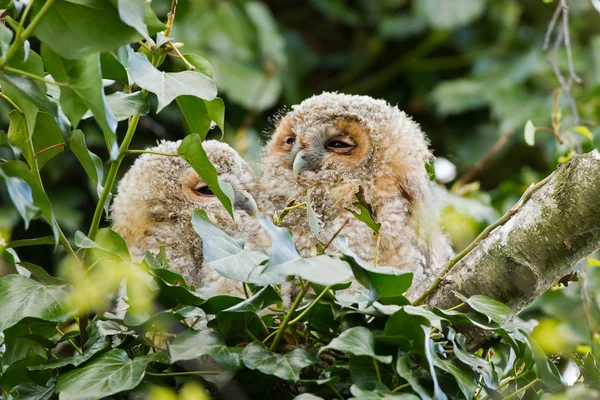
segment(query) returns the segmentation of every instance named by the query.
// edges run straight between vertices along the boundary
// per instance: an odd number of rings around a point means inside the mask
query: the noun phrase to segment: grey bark
[[[477,294],[483,294],[507,304],[515,311],[519,311],[548,289],[562,277],[570,272],[578,261],[600,248],[600,153],[594,152],[573,157],[568,163],[559,165],[548,182],[534,193],[527,203],[503,225],[496,228],[476,247],[454,266],[447,277],[433,293],[426,299],[425,303],[445,310],[460,303],[453,291],[459,292],[468,297]]]

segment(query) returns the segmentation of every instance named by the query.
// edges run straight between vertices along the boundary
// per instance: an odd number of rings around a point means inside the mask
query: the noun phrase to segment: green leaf
[[[462,78],[451,80],[443,80],[434,88],[430,96],[436,106],[437,113],[441,116],[459,114],[471,110],[480,108],[486,105],[487,101],[485,97],[486,83],[478,80],[467,78]]]
[[[491,363],[477,355],[464,350],[466,348],[466,339],[463,334],[458,334],[451,328],[449,328],[447,338],[452,342],[454,353],[457,359],[467,366],[471,368],[477,373],[481,375],[484,380],[486,386],[495,390],[498,386],[498,377]]]
[[[7,27],[3,24],[0,24],[0,53],[3,59],[6,55],[7,50],[10,46],[13,36],[13,32]]]
[[[42,45],[41,50],[42,58],[47,69],[56,81],[68,83],[68,87],[60,86],[60,104],[65,114],[73,126],[77,126],[81,119],[88,109],[92,112],[97,122],[103,131],[108,148],[112,151],[116,143],[116,134],[117,120],[108,106],[102,84],[99,54],[93,54],[77,60],[67,60],[52,50],[50,46]]]
[[[50,202],[47,195],[25,163],[18,161],[8,161],[10,162],[0,163],[0,178],[3,178],[7,185],[9,194],[13,203],[27,224],[30,219],[37,216],[37,212],[34,214],[32,206],[40,210],[42,215],[46,221],[52,228],[56,244],[58,241],[58,231],[53,220],[53,216]]]
[[[76,400],[104,398],[113,394],[133,389],[138,386],[144,376],[146,365],[153,360],[148,357],[137,357],[132,360],[128,358],[127,353],[121,349],[114,349],[82,367],[71,371],[59,377],[56,389],[62,400]]]
[[[122,47],[113,52],[102,52],[100,55],[102,77],[105,79],[110,79],[125,84],[129,85],[131,84],[125,68],[128,51],[126,47]],[[119,59],[119,52],[123,59],[124,65]]]
[[[209,61],[202,57],[198,55],[192,54],[183,54],[183,57],[192,65],[196,68],[196,71],[201,73],[212,79],[213,77],[213,69]]]
[[[357,356],[351,355],[349,360],[350,376],[353,383],[362,389],[370,390],[374,390],[379,382],[377,371],[375,368],[374,361],[370,356]]]
[[[432,28],[439,29],[451,29],[466,25],[482,15],[486,7],[486,0],[455,0],[451,2],[444,0],[423,0],[415,3],[417,14],[424,17],[429,23]]]
[[[218,98],[208,101],[192,96],[177,96],[177,102],[188,126],[190,133],[197,133],[204,140],[211,126],[213,120],[221,130],[224,135],[224,104],[222,99]]]
[[[439,379],[436,373],[435,369],[436,361],[440,362],[436,353],[435,344],[431,338],[431,328],[425,326],[421,326],[421,329],[424,334],[424,351],[423,353],[429,365],[429,370],[433,383],[434,388],[433,393],[433,398],[437,400],[447,400],[448,398],[441,388],[439,384]],[[471,397],[467,394],[467,398]]]
[[[422,400],[430,400],[431,397],[427,391],[419,382],[412,372],[409,366],[409,356],[403,356],[398,358],[396,365],[396,370],[400,377],[409,383],[412,389],[419,395]]]
[[[583,375],[585,383],[595,389],[600,390],[600,369],[596,360],[592,353],[587,353],[583,361],[582,375]]]
[[[145,0],[118,0],[118,7],[119,15],[122,21],[136,30],[141,35],[145,38],[149,36],[147,27],[145,23]]]
[[[467,299],[467,298],[459,293],[455,292],[455,294],[459,299],[468,304],[471,308],[487,316],[490,320],[501,324],[504,321],[510,316],[514,316],[515,314],[508,306],[498,301],[483,295],[474,295]]]
[[[381,226],[381,223],[376,223],[373,217],[374,216],[374,212],[371,205],[367,203],[364,197],[363,187],[360,187],[356,195],[358,201],[353,203],[354,207],[358,208],[359,212],[358,213],[353,210],[349,210],[355,218],[364,223],[372,230],[377,234],[379,234],[379,230]]]
[[[48,382],[50,386],[42,386],[31,382],[27,383],[22,383],[14,387],[13,390],[14,392],[18,393],[18,398],[24,400],[49,400],[54,395],[55,385],[55,379],[53,379]]]
[[[526,143],[530,146],[534,146],[535,142],[535,135],[536,129],[535,131],[535,126],[531,120],[527,120],[524,131],[524,138]]]
[[[587,126],[580,125],[572,128],[571,129],[576,132],[579,133],[588,139],[593,140],[593,136],[591,131],[590,130]]]
[[[95,187],[99,197],[103,189],[102,185],[104,172],[102,162],[100,158],[89,150],[86,145],[84,133],[78,129],[73,131],[70,142],[70,148],[83,167],[87,175],[90,179]]]
[[[320,359],[311,351],[304,349],[296,349],[283,355],[269,351],[264,344],[257,342],[253,342],[244,348],[242,355],[242,360],[245,366],[252,370],[257,370],[268,375],[273,375],[287,381],[291,381],[295,382],[300,380],[300,373],[303,368],[320,362]]]
[[[41,356],[45,356],[48,350],[54,347],[55,343],[50,339],[56,336],[56,322],[52,322],[33,318],[24,318],[17,324],[9,328],[4,331],[4,340],[5,350],[3,356],[3,365],[9,365],[21,359],[25,358],[28,352],[34,352]]]
[[[295,397],[294,400],[325,400],[321,397],[319,397],[309,393],[304,393],[300,395]]]
[[[550,387],[554,391],[564,390],[565,384],[562,377],[555,364],[550,360],[548,358],[544,352],[534,339],[528,334],[524,333],[524,338],[532,352],[535,362],[535,367],[538,376],[544,384]]]
[[[115,117],[117,121],[125,120],[134,115],[146,115],[150,110],[150,105],[147,96],[141,91],[131,93],[115,92],[106,96],[106,102]],[[82,118],[85,119],[94,115],[89,111],[84,114]]]
[[[246,312],[250,312],[255,314],[260,317],[262,311],[271,305],[281,302],[281,296],[270,286],[266,286],[247,299],[227,309],[223,310],[223,312],[235,312],[239,313]]]
[[[223,367],[236,370],[242,367],[241,356],[242,348],[236,347],[227,347],[220,333],[216,331],[185,331],[177,336],[169,345],[169,354],[172,362],[195,359],[202,356],[207,355],[214,359],[217,363]]]
[[[193,134],[185,137],[179,146],[178,153],[182,158],[188,162],[201,178],[208,186],[220,201],[233,219],[233,200],[228,197],[222,189],[219,184],[216,168],[211,163],[202,146],[202,140],[198,134]]]
[[[70,285],[53,285],[45,286],[31,279],[18,275],[13,274],[0,278],[0,332],[14,325],[22,319],[26,317],[32,317],[57,322],[65,321],[75,313],[75,310],[70,309],[65,301],[65,297],[70,289]]]
[[[152,65],[144,54],[130,52],[128,62],[127,69],[134,82],[139,86],[153,93],[157,96],[158,102],[157,113],[179,96],[186,95],[191,95],[206,100],[213,100],[217,94],[216,86],[212,80],[199,72],[189,71],[185,71],[173,73],[168,73],[160,71]]]
[[[3,247],[5,248],[14,248],[32,246],[37,245],[41,245],[54,244],[54,236],[45,236],[40,238],[30,239],[25,239],[17,240],[10,242]]]
[[[65,280],[55,278],[48,274],[46,270],[39,266],[28,262],[21,262],[17,262],[17,265],[27,270],[33,274],[38,280],[47,285],[58,285],[65,284],[68,282]],[[54,237],[49,235],[50,243],[45,244],[54,244]]]
[[[117,47],[141,40],[141,35],[121,20],[116,6],[105,0],[80,0],[74,1],[58,0],[50,8],[35,30],[35,35],[40,41],[65,58],[73,60],[80,59],[99,52],[112,50]],[[36,2],[33,6],[33,14],[36,16],[43,4]]]
[[[335,338],[327,345],[320,348],[319,352],[329,349],[332,349],[358,356],[369,356],[382,363],[389,364],[392,362],[392,356],[382,356],[376,355],[374,347],[375,341],[372,332],[365,327],[359,327],[361,326],[348,329]]]

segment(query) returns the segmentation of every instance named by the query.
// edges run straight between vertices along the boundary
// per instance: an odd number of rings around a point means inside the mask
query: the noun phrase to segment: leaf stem
[[[25,21],[32,6],[35,0],[31,0],[27,5],[21,17],[19,25],[16,31],[15,38],[16,41],[19,37],[23,29]]]
[[[15,104],[9,97],[4,94],[5,93],[0,92],[0,97],[4,99],[5,100],[18,111],[21,113],[23,113],[22,109]]]
[[[163,156],[172,157],[179,157],[179,154],[175,153],[168,153],[160,152],[145,150],[126,150],[126,154],[150,154]]]
[[[67,339],[67,340],[75,349],[80,355],[84,353],[79,348],[72,340],[73,339]],[[58,328],[60,327],[56,326],[56,330],[63,336],[66,335]]]
[[[328,386],[335,394],[340,400],[344,400],[344,398],[339,392],[333,385],[334,384],[329,383]]]
[[[118,170],[131,142],[139,121],[141,115],[134,115],[129,122],[127,131],[119,149],[119,154],[116,160],[112,161],[103,189],[96,207],[91,225],[87,235],[93,242],[97,234],[103,213],[105,204],[108,198],[116,178]],[[86,248],[84,251],[83,256],[84,260],[86,259],[90,249]]]
[[[302,289],[295,300],[287,314],[285,316],[281,324],[276,332],[276,335],[270,347],[270,351],[274,351],[277,347],[289,323],[291,316],[299,305],[302,300],[308,289],[308,284],[306,284],[301,280],[302,285]]]
[[[21,35],[17,34],[15,40],[9,48],[6,53],[5,57],[0,60],[0,67],[4,67],[8,62],[17,52],[20,48],[24,41],[28,39],[33,33],[45,15],[49,10],[52,6],[55,0],[47,0],[37,14],[33,19],[29,25]]]
[[[51,80],[46,79],[32,73],[18,69],[7,66],[4,66],[3,69],[8,72],[11,72],[25,76],[30,78],[36,80],[43,82],[47,84],[50,84],[62,87],[69,87],[70,85],[69,83],[65,82],[58,82]]]
[[[145,373],[152,376],[163,376],[161,377],[170,376],[177,376],[198,375],[217,375],[221,373],[221,371],[191,371],[183,372],[161,373],[155,373],[147,371]]]
[[[289,321],[289,325],[293,325],[297,323],[315,306],[319,301],[331,288],[331,286],[327,286],[312,302],[311,304],[302,311],[302,313],[295,318],[293,320]]]
[[[39,158],[40,155],[43,154],[43,153],[55,148],[67,146],[66,145],[65,143],[58,143],[43,149],[36,153],[35,154],[35,158]]]
[[[393,389],[392,388],[392,392],[397,392],[401,390],[410,386],[409,382],[404,384],[400,385]]]
[[[551,179],[552,175],[549,175],[538,183],[530,186],[525,192],[519,201],[510,210],[494,223],[488,226],[475,240],[456,256],[444,267],[441,274],[435,280],[413,303],[415,306],[423,303],[429,295],[433,293],[451,270],[457,263],[467,255],[489,235],[493,230],[507,222],[516,212],[520,210],[523,206],[532,196],[536,191],[547,183]]]
[[[465,302],[461,302],[461,303],[446,310],[444,311],[453,311],[466,305],[466,303]]]
[[[376,372],[376,376],[377,376],[379,382],[382,382],[381,375],[377,360],[373,359],[372,359],[374,367]]]
[[[169,12],[167,15],[168,18],[166,26],[167,26],[163,33],[164,36],[167,37],[170,35],[174,21],[176,13],[176,9],[178,2],[178,0],[172,0],[171,7]]]

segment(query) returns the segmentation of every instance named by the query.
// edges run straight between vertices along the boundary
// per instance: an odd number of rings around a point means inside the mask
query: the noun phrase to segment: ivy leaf
[[[149,36],[148,30],[145,21],[145,0],[118,0],[118,6],[119,16],[122,21],[136,30],[141,35],[145,38]]]
[[[100,158],[89,150],[86,145],[84,133],[78,129],[73,131],[70,142],[70,148],[83,167],[86,173],[96,188],[97,194],[99,196],[103,189],[102,185],[104,172],[102,162]]]
[[[449,328],[447,338],[452,342],[454,351],[456,358],[482,376],[487,387],[494,389],[498,389],[498,377],[491,363],[477,355],[464,350],[466,347],[466,338],[461,333],[457,334],[454,329]]]
[[[216,169],[211,163],[202,146],[202,140],[198,134],[193,134],[185,137],[179,146],[178,153],[183,159],[187,161],[209,187],[223,205],[233,219],[233,206],[234,199],[230,198],[222,189],[219,183]]]
[[[199,72],[189,71],[185,71],[173,73],[168,73],[160,71],[152,65],[144,54],[131,52],[128,60],[127,69],[134,82],[139,86],[155,94],[158,99],[157,113],[179,96],[186,95],[191,95],[206,100],[211,100],[216,97],[217,91],[215,83],[209,78]]]
[[[349,210],[353,215],[357,219],[364,223],[377,234],[379,234],[379,230],[381,226],[381,223],[376,223],[374,219],[374,211],[371,205],[367,203],[364,197],[364,192],[361,186],[356,194],[357,202],[352,203],[359,211],[358,213],[353,210]]]
[[[216,331],[185,331],[177,336],[169,345],[169,354],[172,362],[195,359],[202,356],[207,355],[214,359],[218,364],[226,368],[238,370],[242,366],[241,357],[242,348],[237,347],[231,348],[226,345],[220,333]]]
[[[240,313],[245,312],[250,312],[255,314],[260,317],[261,311],[273,304],[281,302],[281,298],[277,292],[270,286],[266,286],[249,298],[227,309],[223,310],[223,312],[236,312]]]
[[[527,120],[524,131],[524,138],[526,143],[530,146],[534,146],[535,142],[535,133],[536,131],[535,126],[531,120]]]
[[[123,121],[134,115],[147,115],[150,110],[150,105],[146,94],[141,91],[132,93],[116,92],[106,95],[106,102],[115,117],[117,121]],[[93,115],[91,111],[87,111],[81,119],[91,118]]]
[[[357,356],[368,356],[376,360],[385,364],[390,364],[392,361],[392,356],[380,356],[375,353],[374,345],[375,343],[374,337],[371,331],[365,327],[360,326],[348,329],[335,338],[327,345],[320,348],[319,353],[328,349],[332,349],[348,353]]]
[[[283,355],[269,351],[263,343],[257,342],[253,342],[244,348],[242,355],[242,360],[245,366],[252,370],[257,370],[268,375],[273,375],[287,381],[291,381],[295,382],[300,380],[300,373],[303,368],[321,361],[315,354],[308,350],[304,349],[296,349]]]
[[[81,368],[75,369],[59,377],[56,389],[61,399],[66,400],[94,399],[107,397],[113,394],[133,389],[138,386],[144,376],[146,365],[153,360],[146,356],[137,357],[132,360],[129,359],[125,351],[117,348],[112,350],[90,363]]]
[[[54,79],[58,82],[63,82],[69,85],[60,87],[60,104],[65,114],[73,126],[77,125],[88,109],[92,112],[98,124],[103,131],[108,148],[112,151],[116,143],[116,134],[117,120],[108,106],[103,89],[99,54],[92,54],[77,60],[69,60],[62,57],[46,45],[42,45],[41,50],[42,58],[46,67]]]
[[[13,32],[7,27],[3,24],[1,24],[0,29],[0,53],[3,59],[6,55],[7,50],[10,46],[11,41],[13,37]]]
[[[459,293],[455,292],[455,295],[461,300],[466,303],[472,308],[478,312],[485,315],[492,321],[499,323],[503,322],[510,316],[514,316],[515,314],[508,306],[498,301],[483,295],[474,295],[467,299],[466,297]]]
[[[211,126],[213,120],[221,130],[224,135],[224,104],[222,99],[217,97],[210,101],[201,99],[194,96],[185,95],[177,97],[177,102],[187,124],[189,129],[190,133],[197,133],[204,140]]]
[[[431,400],[431,397],[423,386],[419,382],[411,371],[408,363],[409,357],[407,356],[403,356],[398,358],[396,365],[396,370],[398,373],[411,387],[420,397],[423,400]]]
[[[0,332],[14,325],[22,319],[26,317],[32,317],[57,322],[65,321],[75,314],[75,310],[70,309],[64,300],[70,289],[70,285],[43,285],[31,279],[16,274],[13,274],[0,278]]]

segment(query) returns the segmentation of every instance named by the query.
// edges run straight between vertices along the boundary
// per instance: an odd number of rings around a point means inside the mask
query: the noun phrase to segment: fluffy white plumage
[[[437,211],[434,206],[425,165],[432,157],[425,136],[418,125],[405,113],[383,101],[369,97],[331,93],[325,93],[312,97],[295,106],[279,122],[272,138],[266,146],[264,161],[264,176],[261,182],[264,194],[261,200],[272,208],[281,210],[292,197],[302,201],[310,189],[315,211],[322,224],[320,238],[311,233],[304,210],[294,209],[284,220],[283,225],[291,229],[298,247],[304,257],[315,253],[318,241],[327,242],[344,225],[340,234],[347,238],[350,246],[361,258],[373,263],[377,240],[370,228],[353,217],[349,210],[355,210],[356,194],[363,187],[365,200],[373,207],[376,221],[381,224],[381,239],[378,263],[412,271],[417,281],[425,279],[447,259],[451,252],[448,242],[440,230]]]
[[[205,184],[189,164],[180,157],[170,157],[152,154],[142,154],[118,184],[118,192],[111,206],[112,228],[125,239],[133,258],[142,259],[147,250],[156,255],[163,245],[170,262],[169,267],[180,274],[189,282],[194,283],[200,295],[207,298],[219,294],[243,296],[241,283],[224,278],[208,265],[203,265],[202,240],[193,229],[191,222],[192,212],[197,209],[205,210],[211,221],[232,236],[242,240],[250,247],[269,247],[268,239],[251,213],[252,198],[249,193],[256,183],[256,177],[247,163],[229,145],[213,140],[203,142],[204,150],[217,171],[219,179],[232,185],[235,196],[234,211],[235,223],[217,198],[211,195]],[[180,142],[164,141],[149,151],[173,154],[177,152]]]

